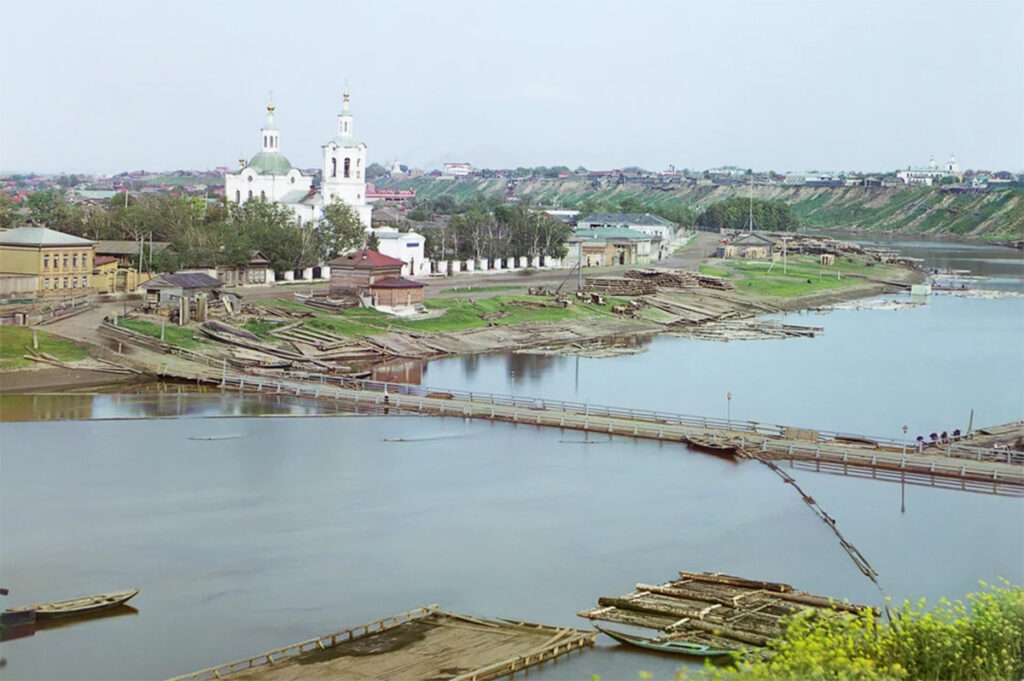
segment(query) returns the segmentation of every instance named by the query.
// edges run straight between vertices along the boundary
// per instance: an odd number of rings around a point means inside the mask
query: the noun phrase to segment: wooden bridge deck
[[[1006,449],[976,446],[968,439],[927,446],[919,454],[913,442],[854,434],[799,428],[763,422],[730,420],[646,410],[629,409],[574,402],[443,389],[415,385],[378,382],[324,374],[262,377],[229,372],[225,364],[216,369],[211,357],[190,357],[192,373],[161,367],[160,376],[217,384],[225,389],[291,395],[346,403],[352,406],[390,413],[412,413],[492,420],[681,443],[693,441],[723,444],[750,458],[793,461],[803,467],[880,479],[1012,496],[1024,496],[1024,454]],[[1008,439],[1024,436],[1024,421],[986,429]],[[132,340],[124,330],[114,327],[120,337]]]

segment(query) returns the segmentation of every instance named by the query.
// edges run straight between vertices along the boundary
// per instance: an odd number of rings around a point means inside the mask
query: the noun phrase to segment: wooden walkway
[[[890,438],[793,427],[763,422],[732,420],[529,397],[472,392],[365,380],[326,374],[258,376],[233,373],[224,362],[217,371],[211,358],[203,358],[205,364],[189,363],[195,374],[163,366],[157,373],[166,378],[219,385],[224,389],[303,397],[345,403],[359,410],[372,410],[379,413],[410,413],[480,419],[577,430],[604,435],[722,446],[741,457],[791,462],[798,467],[875,479],[1001,495],[1024,496],[1024,454],[1009,450],[975,446],[967,439],[930,446],[918,453],[913,443]],[[994,428],[1007,437],[1024,435],[1024,422]]]
[[[385,679],[400,679],[408,681],[484,681],[513,675],[518,672],[542,665],[594,645],[595,633],[510,620],[485,619],[445,612],[431,605],[356,627],[305,641],[240,660],[176,677],[169,681],[205,681],[225,678],[234,681],[365,681]]]

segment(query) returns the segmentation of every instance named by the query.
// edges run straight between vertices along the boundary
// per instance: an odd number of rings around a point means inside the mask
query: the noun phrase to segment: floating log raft
[[[660,585],[637,584],[634,592],[617,598],[603,597],[598,600],[599,608],[578,612],[579,616],[594,620],[601,620],[656,630],[661,633],[643,641],[652,644],[684,641],[695,646],[708,646],[716,650],[735,651],[766,646],[770,640],[783,634],[782,618],[810,609],[861,614],[869,608],[803,592],[787,584],[754,580],[717,573],[699,573],[680,571],[679,578]]]
[[[594,645],[595,633],[504,619],[486,619],[446,612],[431,605],[353,628],[315,638],[234,662],[176,677],[169,681],[204,681],[215,679],[274,681],[348,679],[419,679],[463,681],[483,681],[509,676]]]

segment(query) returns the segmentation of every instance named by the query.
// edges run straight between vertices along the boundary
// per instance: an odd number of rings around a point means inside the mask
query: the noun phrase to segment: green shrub
[[[786,679],[872,681],[886,679],[927,680],[1006,681],[1024,679],[1024,590],[1005,583],[1000,588],[982,583],[986,590],[968,595],[968,602],[941,600],[935,608],[926,611],[924,599],[915,604],[907,602],[893,611],[891,624],[884,623],[869,613],[860,616],[817,612],[791,617],[782,638],[772,641],[766,651],[754,656],[739,656],[735,667],[719,668],[708,664],[698,678],[720,681],[735,679],[772,681]]]

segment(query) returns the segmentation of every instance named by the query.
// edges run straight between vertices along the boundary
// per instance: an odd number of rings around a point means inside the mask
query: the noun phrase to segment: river
[[[718,571],[775,581],[864,603],[881,604],[881,594],[854,567],[828,530],[789,488],[756,462],[731,463],[672,445],[507,424],[420,417],[316,417],[323,407],[306,400],[178,392],[176,387],[157,395],[4,396],[0,406],[41,420],[3,424],[0,463],[0,574],[12,605],[138,586],[137,612],[44,631],[0,645],[6,679],[157,679],[224,662],[433,602],[459,612],[586,627],[576,612],[596,605],[597,596],[627,593],[636,582],[659,583],[680,569]],[[815,339],[721,343],[657,336],[641,354],[607,359],[498,355],[439,360],[417,369],[425,384],[678,411],[900,437],[966,426],[973,408],[975,427],[1019,419],[1024,415],[1024,300],[935,297],[919,308],[786,315],[786,321],[825,327]],[[902,513],[899,485],[797,471],[792,473],[879,572],[881,585],[894,600],[961,598],[982,580],[1024,583],[1024,500],[907,486]],[[669,679],[681,660],[624,649],[601,637],[597,649],[540,672],[542,679],[635,679],[641,669]],[[1019,252],[980,247],[947,267],[975,269],[1000,259],[1006,289],[1023,282]],[[942,248],[909,244],[948,258]]]

